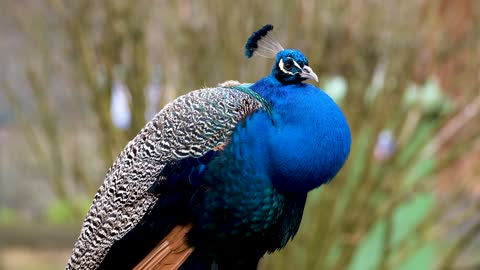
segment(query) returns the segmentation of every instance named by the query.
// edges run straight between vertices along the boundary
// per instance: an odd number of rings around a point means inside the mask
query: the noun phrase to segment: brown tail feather
[[[186,234],[191,229],[191,225],[184,226],[177,226],[154,248],[133,270],[152,270],[156,269],[169,270],[176,270],[183,264],[193,251],[193,247],[191,247],[184,241]]]

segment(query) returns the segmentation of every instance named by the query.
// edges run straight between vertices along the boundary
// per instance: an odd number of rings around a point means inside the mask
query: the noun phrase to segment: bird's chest
[[[244,179],[237,181],[226,181],[208,189],[204,192],[198,211],[194,213],[197,224],[205,233],[211,233],[220,238],[228,238],[240,236],[244,237],[255,236],[259,236],[276,224],[280,220],[285,208],[285,199],[283,195],[279,193],[271,186],[267,186]]]
[[[222,249],[234,246],[238,248],[255,249],[260,255],[268,251],[271,252],[284,246],[288,240],[292,238],[298,230],[302,217],[306,194],[302,195],[298,198],[293,199],[288,195],[282,194],[272,188],[266,188],[258,190],[241,191],[229,185],[222,185],[204,192],[203,202],[194,211],[195,226],[189,237],[193,241],[194,245],[211,250]]]

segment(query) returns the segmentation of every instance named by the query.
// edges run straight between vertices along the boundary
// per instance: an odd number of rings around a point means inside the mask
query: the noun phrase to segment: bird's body
[[[278,53],[272,73],[249,87],[245,86],[226,88],[218,87],[191,92],[168,105],[130,142],[107,174],[106,180],[95,197],[68,265],[67,269],[131,269],[176,226],[190,226],[185,242],[195,249],[179,269],[256,269],[259,259],[266,253],[283,247],[298,232],[308,191],[330,181],[341,168],[348,156],[350,148],[350,132],[345,117],[331,98],[314,86],[302,82],[307,78],[315,78],[304,55],[295,50],[283,50]]]

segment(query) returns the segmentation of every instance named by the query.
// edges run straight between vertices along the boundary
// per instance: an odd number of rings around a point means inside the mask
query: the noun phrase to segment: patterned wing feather
[[[230,88],[217,87],[194,91],[178,98],[163,109],[146,125],[134,139],[130,141],[109,170],[102,185],[95,196],[76,243],[66,269],[96,269],[105,257],[114,242],[120,239],[136,225],[155,203],[158,198],[147,191],[158,178],[163,167],[167,164],[189,157],[200,157],[207,152],[228,142],[236,125],[256,110],[262,107],[262,103],[256,98],[244,92]]]

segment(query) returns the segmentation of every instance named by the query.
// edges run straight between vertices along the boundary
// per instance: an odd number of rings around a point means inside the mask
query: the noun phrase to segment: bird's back
[[[95,196],[90,209],[84,221],[79,238],[75,244],[71,257],[67,265],[66,269],[97,269],[115,242],[121,239],[140,222],[147,212],[154,206],[158,199],[157,195],[147,190],[157,181],[162,181],[160,174],[163,168],[167,165],[189,157],[200,157],[216,147],[220,147],[227,143],[236,125],[250,114],[262,106],[261,102],[253,96],[235,89],[218,87],[194,91],[177,99],[168,105],[156,115],[134,139],[130,141],[109,170],[102,185]]]

